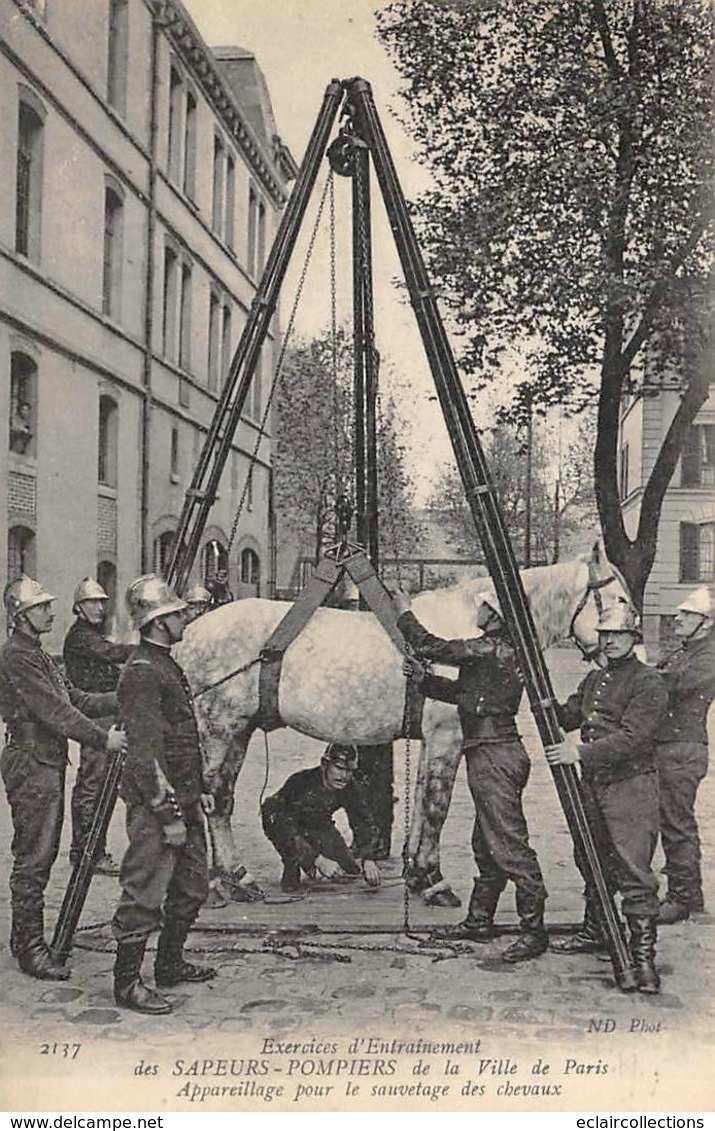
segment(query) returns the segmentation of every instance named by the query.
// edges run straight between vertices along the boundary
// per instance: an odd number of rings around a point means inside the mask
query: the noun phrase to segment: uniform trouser
[[[93,821],[107,766],[106,752],[84,745],[80,748],[80,759],[71,799],[72,833],[71,856],[78,856],[82,852]],[[106,850],[106,837],[97,848],[96,858],[101,857]]]
[[[527,827],[521,800],[530,772],[530,761],[520,741],[504,741],[464,746],[468,782],[475,807],[472,847],[482,882],[498,892],[502,891],[508,880],[512,880],[517,888],[517,894],[543,901],[547,894],[536,854],[529,844]]]
[[[0,760],[0,768],[12,814],[13,836],[11,848],[13,863],[10,879],[13,917],[16,922],[42,913],[44,905],[44,891],[59,850],[64,812],[65,765],[47,765],[38,761],[31,746],[10,743],[6,747]]]
[[[328,818],[313,821],[308,827],[296,821],[293,815],[286,813],[285,804],[270,797],[262,805],[262,821],[264,832],[276,849],[285,865],[297,865],[306,870],[310,869],[319,854],[337,862],[349,874],[358,874],[360,870],[350,849],[333,822]]]
[[[192,924],[209,894],[206,840],[203,821],[198,811],[187,824],[187,839],[182,847],[170,847],[164,841],[162,827],[154,814],[144,805],[128,801],[126,809],[126,824],[129,843],[120,870],[121,895],[113,920],[113,935],[120,944],[144,941],[154,931],[172,923]]]
[[[703,906],[700,839],[695,814],[695,804],[698,787],[708,768],[708,751],[706,745],[692,742],[669,742],[656,746],[656,763],[658,771],[660,799],[660,829],[662,846],[665,856],[665,872],[668,878],[668,894],[672,899],[700,911]]]
[[[367,796],[367,802],[377,834],[377,842],[375,846],[375,856],[379,859],[387,859],[390,855],[394,814],[394,763],[392,742],[371,746],[360,746],[359,751],[359,775]]]
[[[611,893],[621,892],[623,915],[637,917],[652,917],[658,914],[658,880],[651,867],[658,836],[658,779],[655,772],[639,774],[627,779],[610,783],[595,783],[589,780],[581,780],[586,812],[608,888]],[[582,863],[580,852],[575,850],[575,859],[588,886],[588,874]]]

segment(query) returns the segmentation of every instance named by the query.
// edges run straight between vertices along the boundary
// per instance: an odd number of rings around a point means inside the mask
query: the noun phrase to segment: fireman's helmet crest
[[[154,574],[147,574],[135,580],[126,592],[126,605],[136,628],[140,629],[158,617],[186,609],[186,602],[177,596],[161,576]]]

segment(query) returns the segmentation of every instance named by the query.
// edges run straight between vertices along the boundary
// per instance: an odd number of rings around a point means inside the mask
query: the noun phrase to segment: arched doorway
[[[241,585],[241,596],[260,596],[261,572],[260,559],[255,550],[250,547],[245,547],[241,552],[239,560],[239,574]]]

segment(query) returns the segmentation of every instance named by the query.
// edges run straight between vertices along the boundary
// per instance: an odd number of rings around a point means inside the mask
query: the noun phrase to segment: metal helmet
[[[208,604],[212,603],[212,597],[209,591],[201,583],[195,583],[189,587],[184,596],[185,603],[190,606]]]
[[[330,743],[326,748],[322,756],[321,761],[325,763],[335,764],[346,770],[355,771],[358,765],[358,751],[356,746],[350,744]]]
[[[158,617],[186,609],[186,602],[177,596],[161,576],[154,574],[147,574],[135,580],[126,592],[126,605],[136,628],[140,629]]]
[[[73,600],[73,607],[75,608],[84,601],[89,600],[100,600],[109,601],[108,595],[100,584],[94,578],[87,576],[80,581],[75,588]]]
[[[710,587],[706,585],[702,585],[690,592],[683,602],[677,606],[678,611],[697,613],[706,618],[715,619],[715,595]]]
[[[638,638],[641,633],[641,626],[640,619],[635,609],[625,601],[620,601],[603,610],[596,626],[597,632],[627,632]]]
[[[10,618],[14,620],[17,616],[31,608],[48,603],[56,599],[54,595],[48,592],[35,580],[23,575],[6,584],[3,597],[5,608]]]

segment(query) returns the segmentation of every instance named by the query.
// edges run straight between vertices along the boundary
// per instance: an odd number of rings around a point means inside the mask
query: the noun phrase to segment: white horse
[[[317,739],[368,746],[400,738],[404,713],[406,684],[401,655],[372,613],[319,608],[284,655],[279,686],[279,711],[282,724]],[[258,724],[260,651],[290,607],[289,603],[250,598],[226,604],[193,622],[174,651],[191,685],[204,752],[206,775],[216,795],[216,813],[209,820],[214,869],[234,883],[239,899],[246,872],[238,858],[231,830],[234,790],[251,734]],[[409,844],[405,849],[409,888],[422,893],[427,902],[455,902],[439,871],[439,837],[446,815],[460,756],[462,736],[456,706],[427,700],[423,720],[423,743]],[[596,623],[600,606],[628,599],[628,592],[597,544],[588,558],[526,570],[521,573],[542,648],[571,635],[586,650],[596,650]],[[479,635],[476,625],[477,595],[493,590],[488,576],[415,596],[412,609],[429,630],[447,638]]]

